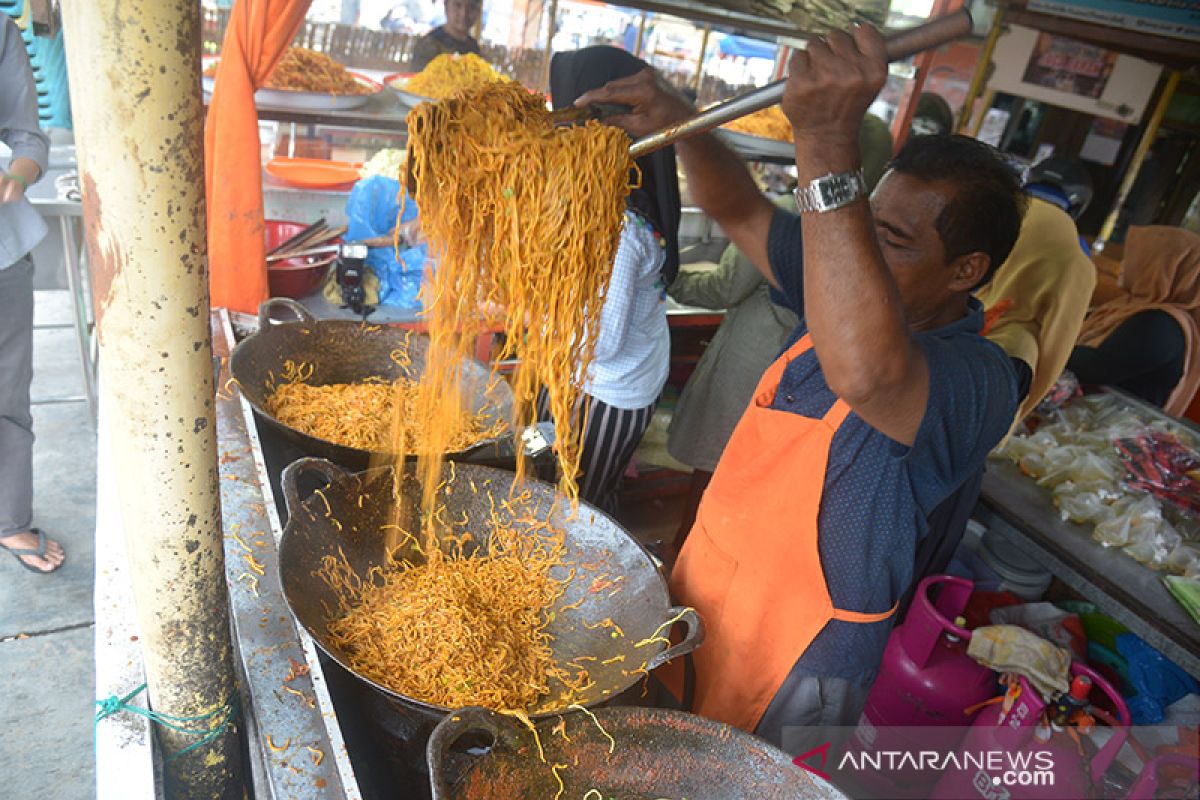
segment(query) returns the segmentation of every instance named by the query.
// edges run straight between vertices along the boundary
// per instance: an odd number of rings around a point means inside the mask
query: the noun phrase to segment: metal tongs
[[[636,158],[666,147],[681,139],[708,131],[726,123],[779,103],[783,96],[786,79],[781,79],[742,95],[711,107],[688,119],[638,139],[630,148],[630,155]],[[890,36],[886,39],[886,52],[889,62],[903,59],[920,52],[940,46],[969,34],[973,24],[970,13],[964,9],[932,19],[923,24]]]

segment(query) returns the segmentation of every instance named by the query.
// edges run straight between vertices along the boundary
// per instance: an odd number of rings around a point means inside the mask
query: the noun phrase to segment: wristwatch
[[[794,194],[798,211],[802,213],[811,212],[823,213],[840,208],[868,195],[865,179],[861,168],[854,171],[827,175],[813,180],[805,186],[799,186],[795,189]]]

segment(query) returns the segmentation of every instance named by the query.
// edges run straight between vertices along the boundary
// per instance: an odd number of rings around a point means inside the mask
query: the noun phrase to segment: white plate
[[[327,111],[356,109],[366,104],[373,97],[383,91],[383,86],[367,77],[352,72],[350,73],[360,84],[371,87],[373,91],[367,94],[345,95],[316,92],[308,92],[261,88],[255,92],[255,101],[256,107],[275,110],[296,111]],[[202,76],[202,87],[207,98],[211,96],[215,81],[214,77]]]
[[[406,91],[402,88],[412,76],[412,74],[398,73],[384,77],[384,85],[394,93],[402,105],[412,108],[421,103],[428,102],[434,102],[433,98]]]
[[[724,142],[744,157],[752,159],[756,157],[780,160],[794,161],[795,155],[795,149],[792,143],[753,135],[723,128],[717,128],[716,133]]]

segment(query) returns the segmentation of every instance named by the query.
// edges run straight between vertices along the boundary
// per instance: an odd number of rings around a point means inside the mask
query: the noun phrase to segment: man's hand
[[[26,188],[21,178],[9,173],[0,173],[0,204],[16,202],[23,196]]]
[[[595,103],[608,103],[630,105],[634,110],[629,114],[611,117],[608,122],[625,130],[635,138],[643,136],[691,117],[694,113],[694,109],[679,92],[663,80],[655,70],[648,68],[631,76],[612,81],[604,86],[581,95],[574,103],[577,107]]]
[[[835,31],[820,39],[811,40],[806,50],[797,50],[790,59],[789,72],[781,107],[792,124],[797,145],[809,141],[823,146],[857,144],[860,126],[867,110],[885,83],[887,76],[887,60],[884,39],[872,26],[858,24],[848,32]]]

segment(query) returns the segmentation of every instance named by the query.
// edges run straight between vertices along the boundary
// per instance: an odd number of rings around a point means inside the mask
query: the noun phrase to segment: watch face
[[[802,212],[815,211],[819,213],[834,210],[850,203],[866,195],[865,183],[858,172],[823,176],[813,181],[806,186],[796,188],[795,193],[798,209]]]
[[[836,208],[855,199],[856,184],[851,180],[848,175],[835,175],[821,182],[820,186],[821,192],[821,205],[826,208]]]

